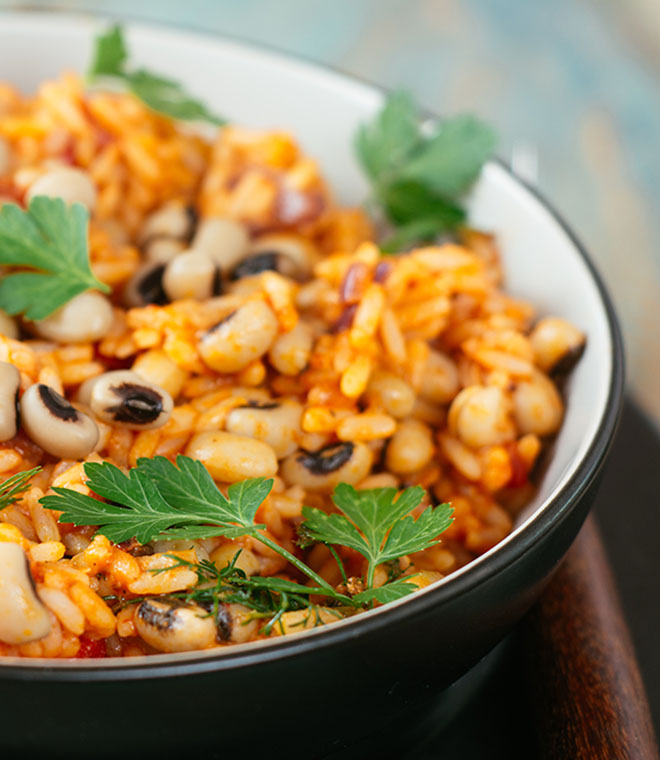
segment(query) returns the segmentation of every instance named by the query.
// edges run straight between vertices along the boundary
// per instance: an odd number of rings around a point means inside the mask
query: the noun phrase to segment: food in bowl
[[[532,306],[506,295],[495,240],[467,226],[457,199],[475,177],[487,142],[472,121],[448,136],[453,158],[471,148],[451,177],[439,171],[442,141],[430,143],[400,95],[358,139],[360,154],[374,185],[374,199],[395,228],[387,244],[377,245],[373,222],[362,209],[339,206],[316,166],[287,134],[226,126],[211,138],[153,110],[171,110],[172,100],[126,68],[123,54],[105,73],[127,80],[131,92],[86,91],[75,75],[44,84],[32,100],[4,88],[0,131],[4,153],[0,222],[0,259],[8,268],[0,284],[0,305],[21,320],[4,315],[0,352],[3,396],[0,465],[4,474],[0,521],[0,654],[29,657],[118,657],[222,647],[325,625],[404,596],[452,572],[504,539],[533,490],[533,470],[546,442],[560,427],[564,408],[557,380],[579,356],[586,340],[577,328],[554,316],[537,321]],[[177,93],[174,117],[209,116]],[[404,152],[389,143],[394,115]],[[452,240],[418,245],[447,230]],[[117,31],[102,40],[117,52]]]

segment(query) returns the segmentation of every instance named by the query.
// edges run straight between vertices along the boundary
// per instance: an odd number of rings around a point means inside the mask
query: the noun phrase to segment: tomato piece
[[[102,658],[107,657],[107,649],[105,639],[92,639],[84,635],[80,639],[80,648],[75,658]]]
[[[524,461],[520,455],[517,447],[515,443],[512,443],[508,448],[512,473],[511,477],[507,485],[512,488],[516,488],[525,485],[528,481],[528,473]]]

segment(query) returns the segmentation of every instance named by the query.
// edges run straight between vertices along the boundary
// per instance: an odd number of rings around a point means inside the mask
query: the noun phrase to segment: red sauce
[[[76,657],[80,659],[85,658],[102,658],[107,657],[107,649],[105,639],[94,640],[84,635],[80,639],[81,645]]]

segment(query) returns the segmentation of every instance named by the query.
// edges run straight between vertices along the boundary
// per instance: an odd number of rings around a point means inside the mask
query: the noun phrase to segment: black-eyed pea
[[[254,617],[254,611],[243,605],[235,603],[226,603],[219,605],[216,617],[216,626],[219,640],[223,642],[243,643],[252,639],[257,635],[261,622]]]
[[[147,248],[152,241],[158,239],[169,239],[187,242],[191,238],[197,222],[196,215],[194,208],[177,201],[172,201],[162,206],[147,217],[141,229],[139,239],[142,246]]]
[[[458,392],[460,385],[458,369],[452,360],[447,356],[439,351],[431,350],[428,357],[422,378],[420,393],[421,397],[436,404],[445,404],[451,401]]]
[[[239,262],[243,259],[247,252],[249,244],[249,237],[247,229],[240,223],[231,219],[218,217],[210,217],[201,221],[191,244],[193,249],[207,253],[219,267],[223,275],[228,275]]]
[[[409,574],[407,572],[404,577],[405,581],[413,584],[419,589],[424,588],[440,580],[444,577],[441,573],[429,570],[411,570]]]
[[[278,636],[296,633],[321,627],[341,620],[345,617],[339,610],[322,607],[319,606],[284,613],[276,624],[272,628],[270,636]]]
[[[434,453],[434,448],[431,430],[427,424],[415,419],[408,419],[400,422],[395,432],[388,443],[385,453],[385,460],[387,469],[399,475],[411,474],[420,470],[430,462]]]
[[[185,452],[187,456],[200,460],[215,480],[230,483],[238,482],[247,478],[264,477],[272,477],[277,473],[278,465],[274,449],[265,442],[223,431],[197,433],[189,442]]]
[[[0,362],[0,442],[6,441],[12,438],[16,435],[18,428],[18,394],[20,386],[20,374],[18,370],[14,365],[7,362]]]
[[[153,239],[146,244],[144,248],[144,253],[146,261],[152,264],[166,265],[179,254],[186,250],[186,246],[181,240],[174,238],[165,238],[157,238]]]
[[[148,382],[161,387],[174,398],[178,397],[190,373],[183,369],[175,362],[161,349],[150,349],[139,356],[133,364],[132,369],[139,377]]]
[[[221,292],[221,283],[220,270],[210,256],[203,251],[190,249],[180,253],[168,262],[163,273],[162,284],[167,297],[172,301],[185,299],[206,300]]]
[[[298,402],[284,400],[279,402],[271,401],[252,401],[231,410],[226,418],[225,427],[228,432],[251,437],[268,443],[273,449],[279,459],[287,456],[297,449],[299,436],[301,432],[300,424],[302,413],[302,407]]]
[[[27,435],[39,446],[52,455],[62,459],[80,459],[93,452],[99,437],[99,431],[95,422],[87,415],[73,407],[68,401],[50,387],[43,384],[34,384],[24,392],[20,402],[21,424]]]
[[[169,301],[163,287],[163,276],[165,269],[165,263],[154,261],[148,261],[139,267],[125,285],[122,295],[123,304],[128,307],[141,307],[149,304],[164,305]]]
[[[97,197],[97,192],[95,186],[87,173],[81,169],[70,167],[59,167],[42,175],[31,185],[26,195],[26,200],[28,204],[37,196],[44,196],[60,198],[67,203],[80,203],[91,213],[95,208]]]
[[[107,298],[97,291],[89,290],[75,296],[51,315],[38,322],[31,323],[32,328],[39,336],[48,340],[64,343],[90,342],[98,340],[106,336],[115,320],[112,306]]]
[[[563,416],[563,405],[560,395],[552,381],[541,372],[537,372],[530,381],[525,381],[518,383],[513,393],[513,400],[515,420],[521,434],[535,434],[542,437],[553,434],[559,429]]]
[[[301,486],[308,491],[328,493],[340,482],[355,484],[363,480],[369,473],[373,460],[373,451],[364,443],[343,442],[338,444],[331,444],[315,452],[299,451],[291,455],[282,462],[281,474],[287,484]]]
[[[533,329],[529,337],[534,353],[534,360],[537,366],[545,372],[555,371],[562,372],[570,370],[583,353],[586,341],[585,335],[573,325],[565,320],[555,317],[549,317],[540,320]]]
[[[132,370],[116,370],[99,375],[91,386],[88,405],[97,418],[107,423],[115,425],[119,424],[130,429],[147,430],[162,427],[170,418],[174,405],[171,395],[161,387],[144,380]]]
[[[226,541],[211,552],[210,559],[216,567],[220,571],[233,563],[233,566],[241,570],[248,576],[259,574],[260,566],[258,558],[250,549],[243,547],[235,541]]]
[[[512,415],[513,405],[509,394],[501,388],[493,386],[475,386],[464,388],[454,399],[449,410],[447,422],[449,431],[470,448],[475,448],[500,444],[513,440],[516,434],[516,428]]]
[[[376,371],[371,376],[366,393],[367,401],[379,406],[391,416],[402,419],[411,414],[415,404],[415,394],[413,389],[405,380],[391,372],[383,371]]]
[[[0,641],[12,645],[17,645],[38,640],[48,635],[51,627],[51,618],[49,612],[36,593],[27,558],[23,550],[18,544],[10,542],[0,542]]]
[[[254,240],[250,247],[249,253],[252,257],[267,254],[275,255],[275,270],[287,277],[303,280],[309,277],[315,264],[319,258],[316,250],[309,242],[300,236],[284,233],[270,233]]]
[[[269,362],[277,371],[284,375],[293,376],[297,375],[305,369],[309,361],[313,343],[313,335],[311,327],[302,320],[298,320],[297,324],[289,331],[278,336],[274,341],[268,353]]]
[[[173,597],[155,597],[142,601],[135,612],[134,625],[140,637],[149,645],[161,652],[178,652],[209,648],[218,642],[218,633],[213,615],[204,608],[199,605]]]
[[[146,547],[151,549],[154,554],[169,554],[175,552],[190,551],[194,551],[197,562],[208,561],[210,557],[209,553],[199,540],[176,539],[174,540],[159,540],[153,541]]]
[[[235,373],[262,356],[269,350],[278,332],[278,321],[271,307],[263,299],[255,298],[247,301],[203,334],[199,340],[198,347],[202,359],[209,368],[222,373]]]

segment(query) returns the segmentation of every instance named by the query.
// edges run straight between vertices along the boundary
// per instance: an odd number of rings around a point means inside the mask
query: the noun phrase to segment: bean
[[[241,570],[248,576],[259,574],[260,566],[257,556],[251,550],[247,549],[234,541],[227,541],[215,549],[210,555],[210,559],[220,572],[233,562],[235,567]]]
[[[513,399],[515,420],[520,432],[524,434],[532,433],[541,436],[551,435],[559,429],[563,415],[563,404],[560,396],[555,386],[550,379],[541,372],[536,372],[531,381],[526,381],[518,383],[513,393]]]
[[[340,621],[344,616],[337,610],[318,606],[311,609],[298,610],[284,613],[279,620],[273,627],[270,636],[277,636],[301,632],[306,630],[310,630],[318,627],[323,628],[325,625]]]
[[[18,544],[3,541],[0,545],[0,641],[13,646],[41,639],[49,633],[51,626],[50,614],[37,595],[26,555]]]
[[[302,414],[302,406],[296,402],[284,400],[280,402],[250,402],[246,405],[235,408],[227,415],[225,426],[227,431],[263,441],[270,445],[279,459],[287,456],[297,449],[298,438],[301,433],[300,423]]]
[[[170,300],[179,300],[186,299],[205,300],[220,292],[220,272],[212,258],[205,252],[191,249],[178,254],[167,264],[163,274],[162,283],[164,291]]]
[[[69,167],[60,167],[48,172],[37,179],[30,187],[26,195],[26,200],[28,204],[37,196],[45,196],[61,198],[66,204],[81,203],[91,214],[96,206],[97,194],[96,189],[88,174],[80,169]]]
[[[431,349],[421,381],[420,394],[423,398],[437,404],[445,404],[452,400],[460,388],[458,371],[453,361],[443,353]]]
[[[299,485],[310,491],[328,493],[340,482],[355,484],[363,480],[369,473],[373,459],[373,453],[367,445],[360,443],[346,442],[327,446],[315,452],[301,451],[292,454],[282,462],[281,475],[289,485]]]
[[[564,372],[570,370],[584,350],[586,339],[584,334],[570,323],[562,319],[554,317],[549,317],[539,321],[532,331],[529,337],[534,353],[535,364],[544,372],[557,371]]]
[[[168,298],[163,287],[163,276],[165,269],[165,263],[149,261],[138,268],[125,285],[122,295],[122,300],[127,307],[138,307],[150,304],[163,305],[168,302]]]
[[[146,244],[144,251],[146,261],[150,263],[161,264],[166,264],[180,253],[187,249],[185,245],[181,240],[173,238],[155,238]]]
[[[162,388],[146,381],[130,370],[118,370],[105,373],[97,377],[91,387],[89,406],[98,419],[111,424],[119,424],[130,429],[143,430],[155,429],[163,426],[170,418],[174,405],[171,395]]]
[[[261,236],[254,240],[250,248],[250,255],[258,255],[266,253],[275,253],[277,271],[286,276],[299,280],[305,280],[311,275],[312,269],[318,258],[316,251],[310,243],[303,238],[295,235],[283,233],[274,233]]]
[[[282,374],[290,376],[297,375],[305,369],[308,363],[313,344],[313,336],[311,327],[300,319],[291,330],[278,336],[271,345],[268,355],[270,363]]]
[[[476,448],[504,443],[514,439],[516,431],[512,415],[512,403],[510,397],[500,388],[473,385],[463,389],[454,399],[448,413],[448,429],[468,447]]]
[[[215,480],[231,483],[254,477],[271,477],[277,473],[277,459],[273,448],[266,443],[248,437],[222,431],[199,433],[193,436],[186,449],[186,455],[201,461]]]
[[[271,346],[278,330],[278,322],[273,310],[262,299],[253,299],[247,301],[241,306],[203,334],[198,345],[201,357],[205,364],[217,372],[228,373],[237,372],[266,353]]]
[[[140,242],[143,247],[148,247],[152,240],[159,239],[169,239],[177,241],[187,242],[191,237],[196,224],[196,216],[194,208],[186,206],[180,202],[174,201],[166,204],[149,215],[144,222],[140,235]]]
[[[228,275],[231,271],[247,253],[249,242],[249,236],[245,226],[233,220],[219,217],[210,217],[200,222],[191,246],[195,250],[202,251],[209,255],[220,268],[221,272]]]
[[[388,470],[401,475],[411,474],[420,470],[430,462],[434,452],[433,440],[430,428],[424,423],[414,419],[400,421],[396,431],[388,443],[385,454],[385,461]]]
[[[174,398],[178,397],[184,385],[190,374],[180,367],[161,349],[151,349],[140,355],[133,364],[132,371],[148,382],[160,386]]]
[[[12,438],[16,435],[18,427],[18,395],[20,384],[20,374],[17,368],[12,364],[5,362],[0,362],[0,442],[6,441]]]
[[[388,414],[400,419],[404,418],[411,414],[415,404],[415,393],[411,386],[404,380],[393,373],[385,371],[376,371],[371,377],[367,388],[366,395],[368,401],[383,408]]]
[[[39,322],[32,323],[34,329],[40,337],[50,340],[65,343],[92,342],[100,339],[106,336],[114,321],[114,315],[112,307],[108,299],[99,292],[90,290],[77,295],[50,316]]]
[[[23,393],[20,403],[21,422],[26,434],[38,445],[47,452],[61,459],[81,459],[93,451],[98,440],[99,432],[97,425],[89,416],[76,409],[64,398],[50,387],[43,384],[34,384]]]
[[[150,598],[142,602],[137,609],[134,618],[135,628],[142,639],[157,650],[164,652],[178,652],[209,648],[217,643],[218,633],[213,615],[199,605],[172,597]]]
[[[240,604],[234,603],[220,605],[218,611],[216,618],[219,637],[222,641],[227,641],[233,643],[243,643],[253,638],[257,633],[260,626],[260,621],[254,618],[254,614],[252,610]]]

